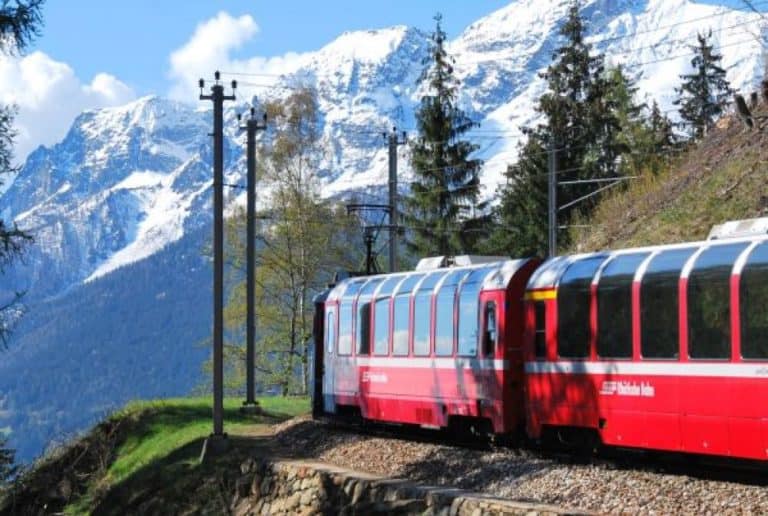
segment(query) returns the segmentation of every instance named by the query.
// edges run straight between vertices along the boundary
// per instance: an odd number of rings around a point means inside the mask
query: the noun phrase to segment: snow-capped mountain
[[[33,151],[20,175],[1,200],[2,215],[35,232],[38,242],[31,258],[33,285],[43,279],[40,271],[45,271],[46,291],[51,292],[90,279],[147,256],[208,220],[210,189],[210,115],[205,106],[186,105],[151,96],[121,107],[83,113],[60,144]],[[324,195],[333,196],[350,191],[385,185],[387,161],[382,132],[394,127],[413,131],[414,113],[424,89],[417,83],[428,47],[428,35],[411,27],[399,26],[386,29],[346,33],[316,52],[308,54],[296,72],[282,78],[261,97],[278,98],[289,94],[289,87],[301,84],[316,87],[322,116],[322,130],[328,153],[323,156]],[[558,31],[570,2],[566,0],[518,0],[474,23],[448,45],[461,83],[460,103],[481,126],[469,136],[481,144],[480,156],[486,160],[483,178],[485,196],[493,194],[508,163],[514,162],[521,126],[536,120],[533,105],[545,86],[540,76],[560,42]],[[759,14],[743,9],[738,2],[699,2],[691,0],[591,0],[582,2],[591,42],[614,65],[620,64],[638,80],[641,94],[658,100],[664,108],[670,108],[674,89],[691,58],[689,47],[697,33],[711,30],[735,88],[750,89],[762,72],[763,58],[760,42],[766,24]],[[243,103],[227,109],[229,176],[236,181],[242,174],[242,139],[232,118]],[[403,182],[408,180],[408,166],[402,161]]]

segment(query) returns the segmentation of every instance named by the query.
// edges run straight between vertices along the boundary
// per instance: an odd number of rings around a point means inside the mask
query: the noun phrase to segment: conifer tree
[[[39,29],[42,24],[42,7],[44,0],[17,0],[14,4],[4,0],[0,5],[0,53],[8,55],[22,52],[39,33]],[[13,164],[13,141],[16,134],[12,127],[15,111],[14,106],[0,106],[0,176],[17,171]],[[23,246],[31,240],[31,236],[0,219],[0,275],[5,267],[22,251]],[[10,300],[0,300],[0,348],[5,345],[9,330],[18,313],[16,306],[20,293]],[[14,453],[8,449],[5,438],[0,437],[0,485],[6,482],[15,473],[14,460]]]
[[[17,470],[16,466],[14,465],[15,453],[6,447],[7,443],[7,439],[0,434],[0,488],[10,480]]]
[[[619,130],[612,99],[608,95],[609,85],[605,78],[602,55],[593,55],[591,47],[585,40],[585,29],[578,2],[574,1],[569,8],[567,19],[559,31],[565,43],[553,53],[553,62],[542,76],[547,81],[548,91],[539,99],[536,109],[544,121],[537,126],[521,128],[529,140],[521,147],[518,165],[509,168],[507,183],[500,188],[501,203],[495,211],[496,228],[485,252],[506,253],[515,256],[546,254],[548,219],[547,203],[548,165],[548,151],[555,149],[559,181],[612,176],[616,173],[616,159],[622,149],[615,137]],[[559,206],[563,205],[592,191],[593,186],[572,186],[558,190]],[[560,224],[571,218],[569,210],[558,214]],[[588,211],[594,202],[581,203],[578,208]]]
[[[678,96],[674,103],[680,106],[679,111],[682,121],[681,125],[689,129],[693,138],[698,139],[704,136],[724,110],[727,102],[734,92],[726,78],[726,72],[720,65],[723,56],[714,52],[713,45],[709,43],[712,34],[710,29],[708,34],[697,34],[698,44],[691,47],[694,53],[691,63],[693,69],[692,73],[681,75],[682,83],[680,87],[675,89]]]
[[[457,105],[457,92],[458,82],[454,75],[452,60],[445,49],[446,35],[442,28],[440,14],[435,17],[436,25],[421,81],[426,84],[428,91],[421,99],[416,115],[418,136],[411,144],[411,164],[414,176],[410,197],[406,198],[405,219],[409,228],[408,248],[418,256],[453,255],[475,251],[483,225],[479,221],[486,206],[478,201],[480,192],[479,173],[483,161],[469,156],[480,147],[460,137],[476,125]]]

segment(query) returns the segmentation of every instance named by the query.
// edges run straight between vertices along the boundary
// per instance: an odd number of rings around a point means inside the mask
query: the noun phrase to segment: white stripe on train
[[[379,368],[400,368],[411,369],[415,368],[432,369],[459,369],[496,370],[504,370],[509,369],[509,361],[496,359],[455,358],[451,357],[441,358],[424,357],[420,358],[398,357],[338,357],[336,360],[337,365],[341,362],[345,362],[349,365],[356,366],[363,366]]]
[[[664,363],[654,362],[612,362],[580,361],[563,361],[551,362],[536,361],[525,363],[525,372],[529,374],[572,374],[615,375],[666,376],[698,377],[741,378],[768,378],[768,363],[721,363],[673,362]]]

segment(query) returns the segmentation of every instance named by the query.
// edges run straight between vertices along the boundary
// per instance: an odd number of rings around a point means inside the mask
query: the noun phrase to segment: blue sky
[[[49,0],[44,9],[45,23],[43,33],[34,46],[55,60],[68,63],[82,80],[87,81],[98,73],[106,72],[118,78],[140,95],[151,93],[164,94],[169,88],[169,55],[188,41],[198,25],[224,11],[237,18],[243,15],[251,15],[259,31],[231,54],[236,59],[255,55],[269,57],[314,50],[329,42],[345,30],[370,29],[402,24],[428,29],[432,27],[434,13],[439,10],[443,13],[445,27],[450,38],[456,36],[471,22],[507,4],[509,0],[390,0],[377,1],[351,0],[287,0],[277,1],[255,0],[134,0],[126,1],[90,0]]]

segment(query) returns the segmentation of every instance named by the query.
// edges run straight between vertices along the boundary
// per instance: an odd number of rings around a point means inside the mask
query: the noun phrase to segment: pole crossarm
[[[640,176],[621,176],[619,177],[602,178],[590,179],[577,180],[563,181],[559,181],[557,185],[591,184],[592,183],[603,183],[608,182],[621,181],[633,179],[636,179]]]
[[[575,205],[598,194],[615,186],[621,183],[621,180],[617,180],[607,185],[603,186],[592,192],[570,202],[562,206],[558,207],[557,211],[562,211]]]

